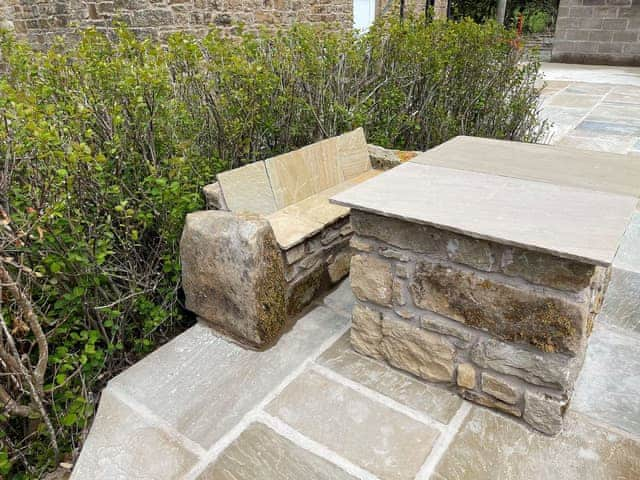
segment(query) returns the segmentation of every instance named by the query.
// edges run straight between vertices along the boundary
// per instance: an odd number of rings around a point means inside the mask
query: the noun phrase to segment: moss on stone
[[[256,293],[257,298],[261,306],[258,316],[259,317],[257,326],[260,335],[264,342],[270,342],[278,336],[286,322],[285,295],[284,264],[282,256],[274,238],[267,238],[263,244],[263,259],[265,267],[261,272],[261,277],[257,283],[259,289]]]
[[[558,298],[537,293],[531,290],[521,290],[516,287],[495,282],[462,271],[452,270],[439,265],[420,264],[411,286],[411,290],[417,305],[454,318],[472,327],[488,331],[506,341],[526,342],[546,352],[569,351],[578,334],[576,325],[582,321],[580,307]]]
[[[324,262],[320,262],[306,275],[289,286],[286,298],[286,310],[288,316],[294,316],[301,312],[315,297],[317,293],[329,287],[330,282],[327,268]]]

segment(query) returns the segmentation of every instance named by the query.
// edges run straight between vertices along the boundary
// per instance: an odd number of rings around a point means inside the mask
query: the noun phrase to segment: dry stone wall
[[[350,244],[356,253],[351,262],[351,285],[358,302],[353,312],[352,346],[361,353],[379,359],[426,380],[446,384],[467,399],[521,418],[535,429],[553,435],[561,429],[563,415],[571,396],[576,377],[581,367],[594,316],[600,309],[609,270],[545,254],[502,245],[430,227],[352,210],[351,219],[355,233]]]
[[[348,275],[350,266],[351,250],[349,246],[352,230],[348,216],[324,228],[321,232],[306,240],[302,243],[282,252],[285,266],[284,271],[286,286],[286,294],[287,316],[293,316],[298,314],[320,294]]]
[[[326,22],[335,24],[337,28],[351,28],[353,21],[353,11],[352,0],[107,0],[86,1],[76,0],[4,0],[0,10],[0,21],[10,24],[18,35],[36,45],[45,46],[51,44],[56,35],[74,38],[79,28],[95,27],[99,29],[109,30],[115,21],[122,21],[127,24],[140,36],[162,39],[177,31],[186,31],[201,37],[212,27],[231,29],[235,23],[242,22],[251,29],[260,25],[277,27],[297,22],[312,23]]]

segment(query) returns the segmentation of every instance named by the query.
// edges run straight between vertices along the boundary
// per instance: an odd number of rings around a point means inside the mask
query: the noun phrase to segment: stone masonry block
[[[379,359],[383,358],[380,348],[383,336],[382,333],[382,317],[381,313],[360,304],[355,304],[352,315],[352,324],[350,336],[352,347],[358,352],[371,357]]]
[[[476,391],[468,390],[464,390],[460,392],[462,397],[468,400],[489,408],[496,409],[513,416],[518,417],[522,416],[522,410],[518,407],[498,400],[490,396]]]
[[[343,248],[336,253],[330,256],[327,261],[327,268],[330,279],[332,283],[336,283],[341,280],[349,274],[352,254],[349,248]]]
[[[393,304],[397,306],[402,306],[406,305],[406,301],[405,288],[402,278],[396,277],[393,278],[392,290],[393,290],[392,296]]]
[[[470,329],[456,321],[432,312],[424,312],[424,314],[420,316],[420,326],[425,329],[428,330],[445,335],[457,338],[466,343],[470,343],[475,334]]]
[[[583,360],[583,356],[570,357],[562,354],[541,352],[532,349],[511,344],[488,338],[480,341],[470,350],[470,359],[478,366],[491,369],[502,374],[515,376],[529,383],[566,391],[570,390],[580,369]]]
[[[353,249],[364,252],[370,252],[375,248],[372,244],[366,240],[356,235],[351,237],[350,244]]]
[[[542,393],[527,391],[525,394],[525,405],[523,419],[534,428],[549,435],[554,435],[560,432],[563,424],[562,420],[567,403],[567,401],[557,399]]]
[[[353,210],[351,217],[355,230],[362,236],[376,238],[395,247],[427,255],[435,259],[448,260],[487,272],[500,272],[510,276],[520,277],[530,282],[563,290],[578,292],[589,286],[594,270],[594,266],[583,263],[558,257],[548,254],[499,245],[493,242],[477,239],[427,226],[390,218],[385,218]],[[371,245],[360,235],[355,242],[359,245]],[[402,259],[409,258],[406,254]],[[396,251],[396,258],[400,255]]]
[[[517,403],[521,394],[517,385],[501,377],[489,372],[483,372],[481,377],[482,379],[482,391],[506,403],[513,404]]]
[[[466,389],[473,390],[476,386],[476,371],[472,364],[464,363],[457,366],[457,385]]]
[[[358,254],[354,256],[351,261],[351,283],[354,294],[360,300],[364,301],[368,300],[378,304],[387,306],[391,305],[392,297],[393,274],[391,263],[371,255]]]
[[[590,309],[588,296],[577,299],[547,290],[543,290],[526,285],[515,286],[485,274],[423,261],[418,263],[410,285],[410,289],[414,303],[419,308],[432,311],[459,321],[465,324],[488,332],[504,340],[530,344],[543,351],[576,353],[582,350],[588,334],[587,327]]]
[[[261,346],[275,339],[281,331],[286,319],[285,310],[283,261],[272,230],[268,222],[260,216],[219,211],[199,211],[187,216],[180,245],[183,285],[186,298],[186,307],[208,322],[246,343],[256,346]]]
[[[409,372],[424,379],[436,382],[452,382],[455,370],[454,362],[455,352],[454,346],[442,336],[425,331],[408,322],[395,318],[390,315],[383,315],[381,352],[384,357],[391,365]]]

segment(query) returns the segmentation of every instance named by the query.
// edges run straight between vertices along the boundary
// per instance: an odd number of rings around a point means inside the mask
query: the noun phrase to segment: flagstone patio
[[[640,213],[636,213],[615,258],[611,285],[590,340],[584,367],[579,378],[563,432],[555,437],[544,436],[505,416],[474,405],[439,387],[431,385],[351,350],[348,337],[353,296],[347,280],[313,306],[271,349],[261,352],[246,350],[219,337],[203,323],[196,325],[111,381],[104,391],[94,425],[72,475],[73,479],[213,479],[217,480],[282,479],[435,479],[439,480],[524,479],[640,479],[640,308]],[[551,142],[581,148],[627,153],[633,156],[640,139],[640,70],[594,67],[547,66],[551,82],[545,91],[543,113],[557,122]]]

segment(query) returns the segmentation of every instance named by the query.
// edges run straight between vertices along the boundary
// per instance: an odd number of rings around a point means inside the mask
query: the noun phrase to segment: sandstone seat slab
[[[611,264],[623,234],[637,203],[636,197],[521,179],[427,165],[410,162],[331,198],[334,203],[356,209],[437,227],[473,237],[547,253],[592,264],[607,266]]]
[[[628,156],[611,153],[588,151],[565,147],[531,144],[510,141],[463,136],[459,136],[410,160],[416,163],[533,180],[635,196],[640,196],[640,163]]]
[[[281,209],[271,214],[266,217],[273,229],[277,242],[282,249],[288,250],[321,231],[326,227],[348,216],[350,212],[349,208],[330,203],[329,199],[334,195],[376,176],[382,172],[378,170],[370,170],[340,184]]]

